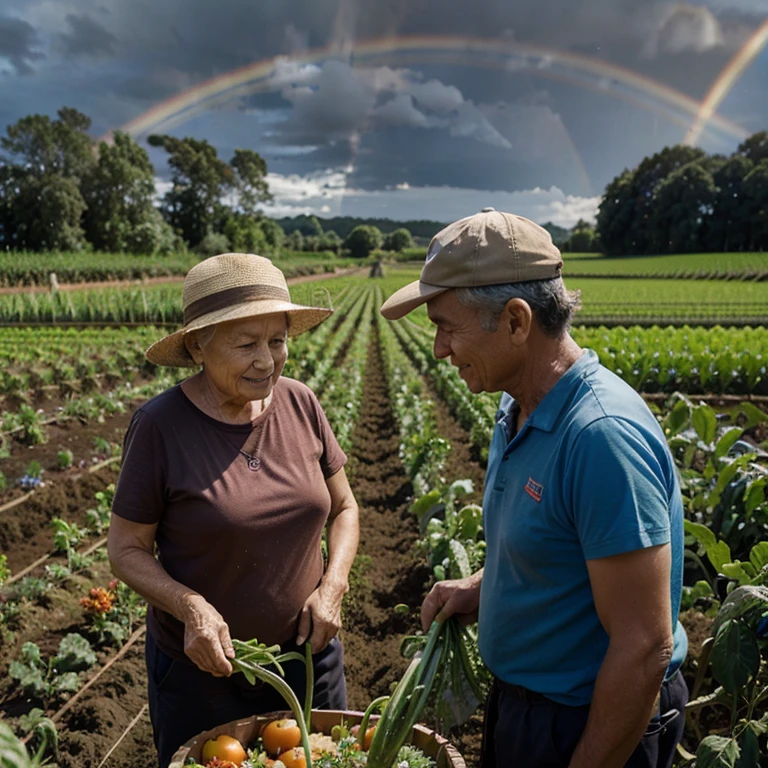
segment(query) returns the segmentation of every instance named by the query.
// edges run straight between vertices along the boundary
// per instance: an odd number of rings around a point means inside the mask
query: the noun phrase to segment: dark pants
[[[572,707],[558,704],[542,696],[522,697],[504,689],[497,682],[492,688],[487,704],[481,764],[485,768],[566,768],[587,724],[590,706]],[[625,765],[625,768],[670,768],[684,728],[684,707],[688,700],[688,690],[682,675],[678,673],[662,685],[660,705],[661,719],[653,718],[637,748]],[[671,719],[663,716],[675,708],[681,714]]]
[[[149,707],[155,742],[159,757],[159,768],[166,768],[176,750],[188,740],[200,733],[230,721],[268,712],[289,710],[288,704],[272,686],[258,682],[254,687],[250,685],[242,674],[218,678],[202,671],[192,664],[172,659],[158,648],[151,636],[147,633],[146,646]],[[346,686],[343,668],[343,649],[338,639],[334,638],[325,650],[313,656],[315,680],[313,696],[313,709],[346,709]],[[306,684],[304,663],[297,661],[291,661],[283,665],[286,680],[303,706]],[[285,643],[280,647],[284,652],[298,650],[294,643]]]

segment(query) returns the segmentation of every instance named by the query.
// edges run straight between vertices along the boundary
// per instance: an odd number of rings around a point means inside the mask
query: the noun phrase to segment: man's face
[[[509,334],[500,323],[495,331],[486,331],[480,325],[477,311],[466,307],[460,303],[454,290],[449,290],[428,301],[427,306],[428,315],[437,328],[434,344],[434,354],[437,359],[449,358],[451,363],[459,369],[459,374],[473,393],[502,391],[509,375],[510,351],[508,341]]]

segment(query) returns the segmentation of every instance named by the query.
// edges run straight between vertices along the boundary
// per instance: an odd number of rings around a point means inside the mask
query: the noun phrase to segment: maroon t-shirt
[[[233,638],[281,644],[295,636],[299,611],[321,580],[323,569],[321,538],[332,504],[325,480],[343,467],[346,460],[317,399],[307,386],[282,376],[274,387],[271,403],[252,424],[232,425],[213,419],[195,406],[177,385],[149,401],[135,413],[125,437],[123,463],[113,502],[113,513],[132,522],[158,525],[156,537],[159,560],[171,577],[202,595],[223,615]],[[161,651],[184,661],[184,625],[162,609],[150,608],[147,625]],[[249,469],[249,460],[238,451],[244,446],[260,461],[258,470]]]

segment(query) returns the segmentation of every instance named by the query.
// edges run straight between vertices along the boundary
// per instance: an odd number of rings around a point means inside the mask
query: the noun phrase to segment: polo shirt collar
[[[521,432],[525,431],[529,428],[535,428],[543,431],[550,432],[554,429],[560,415],[574,391],[579,385],[584,376],[597,368],[599,361],[597,354],[589,348],[585,350],[549,391],[528,418]],[[506,434],[511,434],[508,428],[512,421],[513,412],[516,408],[516,402],[512,397],[505,393],[502,397],[497,415],[497,423],[508,429]]]

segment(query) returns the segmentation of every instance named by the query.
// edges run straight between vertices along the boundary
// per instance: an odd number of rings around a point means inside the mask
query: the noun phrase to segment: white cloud
[[[371,116],[379,125],[423,127],[427,124],[427,117],[414,106],[412,97],[406,93],[398,93],[391,99],[373,110]]]
[[[709,9],[684,3],[672,7],[646,41],[641,55],[646,58],[653,58],[659,55],[692,52],[701,53],[724,44],[724,36],[720,22]]]
[[[263,210],[269,216],[278,217],[302,214],[324,216],[344,215],[365,217],[378,216],[401,220],[420,218],[448,222],[476,212],[487,206],[516,213],[541,223],[551,221],[561,226],[571,227],[580,219],[595,220],[600,198],[567,195],[557,187],[541,188],[511,192],[475,190],[450,187],[418,187],[400,183],[394,188],[374,191],[357,189],[347,186],[347,177],[343,172],[329,170],[306,177],[271,174],[266,177],[275,200]]]

